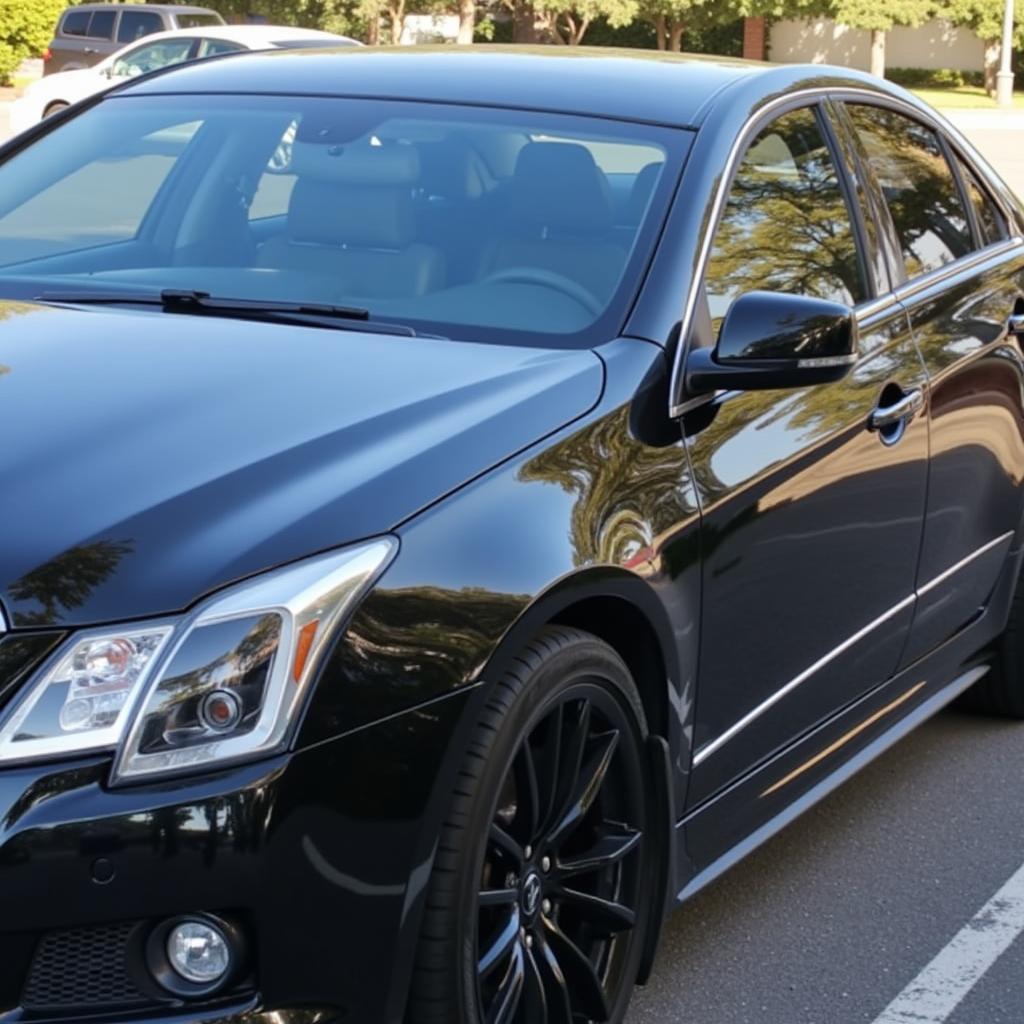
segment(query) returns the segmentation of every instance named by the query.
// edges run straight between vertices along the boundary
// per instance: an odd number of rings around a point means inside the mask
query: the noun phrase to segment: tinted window
[[[174,19],[178,28],[193,28],[207,26],[225,24],[220,15],[212,13],[204,13],[176,14]]]
[[[122,12],[117,34],[118,42],[129,43],[150,34],[164,30],[164,26],[160,15],[153,12],[126,10]]]
[[[116,12],[112,11],[95,11],[90,20],[88,33],[90,37],[96,38],[109,39],[113,39],[114,25]]]
[[[885,196],[903,252],[908,276],[915,276],[937,268],[971,251],[972,245],[967,217],[953,175],[934,132],[916,121],[890,110],[862,105],[849,105],[849,111],[866,152],[870,166]]]
[[[87,11],[72,11],[65,16],[61,30],[63,34],[77,36],[86,36],[88,32],[90,13]]]
[[[748,291],[765,290],[802,294],[854,305],[867,297],[850,214],[840,184],[838,174],[815,113],[806,108],[784,115],[762,131],[746,152],[733,183],[706,272],[706,290],[716,330],[733,300]]]
[[[1006,225],[997,207],[979,183],[974,175],[963,163],[959,162],[961,175],[974,210],[983,246],[1002,240],[1007,237]]]

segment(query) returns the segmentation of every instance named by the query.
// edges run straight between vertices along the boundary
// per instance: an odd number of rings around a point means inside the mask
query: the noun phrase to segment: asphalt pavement
[[[1024,811],[1018,781],[1024,777],[1024,725],[947,711],[926,724],[676,912],[667,925],[651,982],[638,993],[627,1024],[838,1024],[904,1020],[909,1024],[1021,1024],[1024,1018],[1024,939],[1016,939],[949,1015],[882,1016],[884,1010],[1000,889],[1024,862]]]

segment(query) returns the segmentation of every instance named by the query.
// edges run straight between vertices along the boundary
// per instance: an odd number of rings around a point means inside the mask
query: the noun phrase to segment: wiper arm
[[[314,303],[305,303],[214,297],[204,291],[166,289],[155,295],[148,293],[120,292],[45,293],[37,297],[42,302],[94,305],[156,305],[171,313],[217,316],[273,322],[326,327],[344,330],[360,330],[362,325],[373,332],[414,337],[416,332],[406,325],[371,321],[369,309]]]

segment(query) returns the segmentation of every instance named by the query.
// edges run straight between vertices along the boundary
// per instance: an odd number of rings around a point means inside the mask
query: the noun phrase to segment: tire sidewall
[[[460,954],[459,999],[466,1024],[480,1024],[476,985],[476,946],[477,894],[490,824],[497,810],[502,784],[521,741],[560,702],[570,698],[572,691],[598,687],[608,700],[615,701],[628,723],[631,735],[622,739],[634,756],[633,769],[638,773],[642,792],[649,795],[650,787],[644,785],[644,746],[648,732],[642,704],[626,666],[611,649],[596,639],[587,638],[555,652],[521,684],[492,736],[483,771],[478,779],[467,826],[467,834],[474,837],[463,852],[458,893],[458,919],[461,931],[457,943]],[[642,940],[652,904],[651,886],[654,873],[643,866],[640,871],[640,887],[636,923],[632,931],[626,977],[636,976],[642,949]],[[645,796],[643,827],[646,834],[641,856],[651,858],[652,810],[650,796]],[[625,984],[610,1010],[609,1022],[618,1022],[624,1014],[633,988]]]

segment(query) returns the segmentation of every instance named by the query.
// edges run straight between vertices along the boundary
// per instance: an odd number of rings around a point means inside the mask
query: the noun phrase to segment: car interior
[[[441,335],[457,324],[561,334],[577,333],[606,314],[645,238],[641,232],[668,159],[667,146],[638,127],[535,116],[538,124],[445,119],[443,107],[417,117],[378,117],[375,102],[350,123],[328,106],[286,117],[250,112],[244,119],[209,116],[188,121],[139,116],[139,134],[112,153],[96,153],[103,131],[91,133],[84,146],[56,146],[60,131],[36,144],[36,163],[52,141],[52,174],[37,176],[0,209],[2,235],[19,243],[0,255],[3,276],[45,278],[51,283],[83,282],[153,289],[195,287],[216,295],[363,306],[377,316],[433,323]]]

